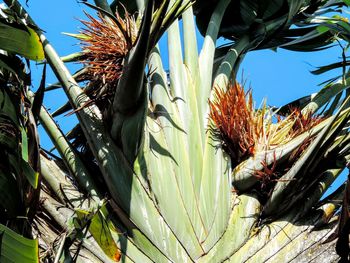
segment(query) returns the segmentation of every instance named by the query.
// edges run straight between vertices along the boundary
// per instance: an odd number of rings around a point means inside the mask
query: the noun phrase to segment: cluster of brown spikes
[[[81,45],[84,55],[81,61],[87,68],[87,72],[85,75],[85,80],[88,80],[90,83],[86,91],[92,101],[105,101],[112,98],[117,84],[121,76],[123,69],[123,60],[133,46],[137,38],[138,30],[135,20],[125,12],[125,18],[121,18],[117,13],[115,19],[107,18],[99,13],[97,19],[86,13],[89,21],[81,21],[86,28],[79,33],[81,34],[73,35],[81,41]],[[105,103],[101,103],[103,106]]]
[[[273,149],[288,142],[292,139],[311,128],[320,122],[321,118],[306,114],[305,115],[298,109],[292,110],[290,115],[283,119],[278,117],[275,123],[273,121],[273,114],[264,105],[260,110],[255,110],[251,91],[245,93],[243,87],[236,82],[235,84],[230,84],[226,92],[219,88],[214,88],[214,101],[209,101],[210,111],[209,117],[211,122],[210,131],[214,139],[221,142],[223,149],[231,158],[233,166],[238,164],[245,159],[256,154],[254,153]]]
[[[214,93],[214,101],[209,101],[210,109],[209,118],[212,122],[210,131],[214,138],[222,142],[223,149],[229,154],[233,163],[238,164],[241,160],[254,154],[254,150],[256,138],[257,130],[255,130],[256,125],[254,125],[255,120],[252,95],[250,91],[246,96],[242,87],[237,83],[236,83],[228,88],[227,92],[219,88],[215,88]]]

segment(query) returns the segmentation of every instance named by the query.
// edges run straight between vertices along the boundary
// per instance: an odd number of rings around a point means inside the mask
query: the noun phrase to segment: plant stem
[[[199,109],[200,109],[199,113],[203,116],[203,121],[206,122],[207,117],[203,114],[207,113],[208,105],[207,101],[212,87],[213,64],[216,46],[220,25],[225,12],[224,12],[228,5],[232,1],[228,0],[221,0],[217,5],[213,13],[209,22],[208,27],[204,41],[203,46],[201,50],[199,58],[200,74],[201,84],[199,97],[198,102],[200,106]]]
[[[236,72],[238,69],[241,59],[245,52],[249,47],[250,44],[248,36],[244,36],[233,44],[227,53],[224,59],[221,63],[215,75],[213,87],[219,87],[223,89],[227,87],[229,81],[233,78],[235,78]]]
[[[78,155],[71,146],[66,139],[64,135],[45,108],[43,106],[40,111],[40,121],[49,136],[65,162],[71,173],[77,180],[80,186],[84,188],[90,195],[93,200],[98,204],[100,200],[97,188],[88,171]],[[31,91],[28,91],[28,96],[31,100],[34,95]]]
[[[59,260],[62,254],[66,238],[66,233],[64,233],[62,237],[62,239],[59,247],[55,258],[54,263],[59,263]]]
[[[96,5],[97,6],[106,11],[112,14],[113,13],[111,9],[109,4],[108,4],[106,0],[94,0],[94,1]]]

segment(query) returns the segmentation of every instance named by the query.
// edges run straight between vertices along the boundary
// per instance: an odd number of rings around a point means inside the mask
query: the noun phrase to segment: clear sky
[[[314,76],[310,72],[314,67],[328,64],[337,61],[341,54],[341,50],[339,46],[323,51],[308,53],[302,53],[287,51],[280,49],[276,52],[269,50],[252,52],[246,56],[242,66],[244,80],[253,88],[253,94],[258,106],[263,98],[267,98],[268,105],[280,106],[298,98],[317,91],[321,88],[317,84],[340,73],[334,71],[329,74],[318,76]],[[39,27],[46,31],[46,36],[58,53],[63,56],[80,50],[76,40],[70,37],[63,35],[62,32],[76,33],[81,25],[78,19],[85,19],[84,10],[90,13],[94,13],[94,11],[74,0],[46,1],[48,0],[29,0],[28,5],[26,8]],[[44,104],[52,111],[56,109],[66,102],[66,98],[62,90],[48,92],[45,96]],[[66,117],[62,116],[56,119],[65,132],[69,131],[75,121],[75,117]],[[33,77],[33,89],[35,90],[40,79],[41,67],[34,64],[32,65]],[[41,143],[45,148],[49,148],[53,146],[40,128]],[[51,72],[47,78],[47,83],[51,84],[57,81]],[[72,72],[80,67],[74,64],[69,66]],[[166,39],[161,44],[161,50],[165,50]],[[25,4],[23,0],[20,3]],[[239,77],[243,75],[240,72]],[[164,57],[165,62],[168,60]]]

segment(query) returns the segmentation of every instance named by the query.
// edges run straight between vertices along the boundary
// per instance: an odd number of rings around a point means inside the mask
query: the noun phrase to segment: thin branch
[[[59,260],[62,254],[66,238],[66,233],[64,233],[62,237],[62,239],[58,250],[55,258],[54,263],[59,263]]]
[[[50,115],[43,106],[39,115],[40,121],[49,136],[65,162],[66,165],[74,177],[79,183],[80,186],[84,188],[97,203],[100,201],[99,194],[96,186],[92,178],[84,164],[79,157],[72,147],[66,139],[64,135]],[[33,99],[34,94],[30,91],[28,91],[28,95],[29,99]]]

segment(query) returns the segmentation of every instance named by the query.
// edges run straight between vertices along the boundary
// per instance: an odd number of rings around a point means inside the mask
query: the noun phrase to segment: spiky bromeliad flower
[[[245,92],[240,84],[230,84],[227,91],[217,88],[214,91],[214,101],[209,101],[210,109],[209,117],[211,121],[210,131],[215,141],[220,141],[224,151],[230,156],[233,166],[235,166],[244,160],[252,156],[257,152],[261,152],[273,149],[288,142],[292,139],[319,123],[321,119],[310,115],[311,114],[303,115],[299,109],[292,110],[290,115],[283,119],[277,116],[274,121],[274,115],[264,104],[259,110],[255,110],[251,91]],[[273,174],[276,168],[274,163],[272,167],[267,167],[262,171],[257,171],[257,175],[263,179],[267,176],[271,176],[271,174],[265,174],[266,170]],[[298,154],[291,154],[294,156],[290,162],[294,162],[298,155],[300,157],[300,149],[305,148],[305,144],[310,142],[311,138],[297,148]]]
[[[108,105],[109,100],[113,97],[116,86],[123,70],[123,60],[133,46],[136,40],[138,32],[138,28],[133,17],[129,15],[125,12],[124,18],[120,17],[116,12],[116,19],[106,18],[98,12],[98,19],[86,14],[90,21],[81,21],[86,28],[81,30],[80,34],[72,35],[81,41],[81,46],[84,54],[81,61],[86,67],[85,79],[90,82],[86,90],[87,95],[90,97],[92,102],[96,102],[100,108],[104,108]]]

